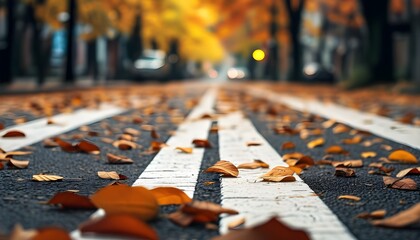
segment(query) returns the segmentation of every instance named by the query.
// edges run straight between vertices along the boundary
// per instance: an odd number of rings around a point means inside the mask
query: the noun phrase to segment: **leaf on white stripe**
[[[225,177],[237,177],[239,174],[238,168],[231,163],[231,162],[223,160],[221,160],[217,162],[212,166],[210,167],[204,172],[211,173],[219,173],[223,175]]]
[[[11,130],[2,135],[2,138],[15,138],[26,137],[25,133],[22,132],[17,130]]]

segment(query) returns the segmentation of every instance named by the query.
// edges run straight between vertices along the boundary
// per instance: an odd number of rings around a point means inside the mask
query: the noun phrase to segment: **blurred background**
[[[0,0],[0,85],[9,86],[14,84],[42,86],[50,84],[73,84],[77,82],[104,83],[111,81],[132,81],[145,82],[150,80],[163,82],[184,79],[204,79],[214,81],[270,80],[281,82],[310,82],[336,84],[349,88],[378,83],[406,82],[416,86],[420,86],[420,0],[110,0]]]

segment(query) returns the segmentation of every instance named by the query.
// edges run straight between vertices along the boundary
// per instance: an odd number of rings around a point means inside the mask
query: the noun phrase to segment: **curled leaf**
[[[295,148],[295,144],[294,143],[289,141],[290,142],[284,142],[281,147],[282,150],[292,149]]]
[[[150,190],[151,192],[155,197],[158,202],[159,205],[183,204],[189,203],[193,200],[181,190],[177,188],[171,187],[158,187]]]
[[[101,152],[100,151],[99,147],[91,142],[86,140],[83,140],[77,144],[77,147],[83,152],[91,154],[97,155]]]
[[[88,197],[79,195],[75,193],[67,191],[65,192],[60,192],[55,194],[47,203],[47,204],[56,205],[60,205],[62,208],[67,209],[96,209],[96,207],[91,201]]]
[[[8,166],[11,167],[22,169],[27,168],[29,164],[29,161],[25,161],[19,160],[10,159],[8,162]]]
[[[4,135],[3,133],[2,138],[13,138],[26,137],[26,136],[23,132],[16,130],[9,130],[11,131],[7,131]]]
[[[38,175],[33,175],[32,178],[33,181],[59,181],[63,180],[63,177],[56,175],[48,175],[40,174]]]
[[[221,160],[217,162],[212,166],[210,167],[204,172],[210,173],[210,172],[223,174],[223,176],[232,177],[237,177],[239,174],[238,168],[228,161],[222,160]]]
[[[196,148],[211,148],[212,146],[210,142],[206,139],[194,139],[192,142]]]
[[[356,201],[360,201],[361,199],[360,197],[352,195],[341,195],[337,197],[339,198],[337,199],[344,199]]]
[[[357,136],[352,137],[354,138],[343,139],[342,142],[345,144],[356,144],[360,143],[363,139],[361,136],[357,135]]]
[[[298,159],[288,159],[284,161],[290,166],[297,167],[303,169],[308,168],[306,167],[312,166],[316,163],[314,161],[311,157],[307,156],[303,156]]]
[[[348,154],[348,151],[344,149],[340,146],[336,145],[334,145],[329,147],[324,151],[328,154]]]
[[[104,171],[98,171],[97,173],[98,177],[102,178],[103,179],[110,179],[119,180],[123,180],[127,179],[127,177],[123,175],[116,173],[118,172],[112,171],[108,172]]]
[[[251,146],[258,146],[262,145],[262,143],[257,141],[248,141],[250,142],[246,142],[246,146],[250,147]]]
[[[269,168],[269,165],[266,163],[260,160],[254,160],[254,162],[248,163],[244,163],[237,166],[238,169],[248,169],[265,168]]]
[[[52,227],[47,227],[49,228],[44,228],[38,229],[36,235],[31,238],[31,240],[51,240],[55,239],[66,240],[71,240],[71,238],[69,234],[66,230],[60,228]]]
[[[372,224],[376,226],[390,227],[395,228],[401,228],[420,222],[420,203],[417,203],[411,207],[392,216],[381,220],[376,220],[372,221]]]
[[[386,215],[387,211],[384,209],[378,209],[380,210],[376,210],[369,213],[370,212],[365,212],[361,213],[356,216],[357,218],[368,219],[378,219],[382,218]]]
[[[334,134],[338,134],[342,133],[347,132],[351,129],[346,126],[342,124],[339,124],[337,125],[333,128],[333,132]]]
[[[165,144],[165,143],[157,141],[152,141],[151,144],[150,149],[153,151],[158,151],[164,147],[167,146],[169,146]]]
[[[335,176],[342,177],[352,177],[356,176],[355,172],[354,170],[349,168],[345,168],[337,167],[335,170]]]
[[[396,161],[406,163],[418,163],[418,161],[416,157],[411,153],[405,150],[400,149],[398,150],[392,151],[388,157],[388,159],[392,161]]]
[[[296,159],[296,160],[301,158],[306,155],[303,154],[298,152],[295,152],[293,153],[284,154],[282,157],[282,159],[286,161],[287,160],[292,159]]]
[[[160,136],[156,130],[154,129],[153,128],[150,132],[150,136],[155,139],[159,139],[160,137]]]
[[[193,152],[193,148],[187,147],[176,147],[176,150],[179,150],[183,153],[191,154]]]
[[[328,120],[322,123],[322,127],[327,128],[329,128],[333,126],[336,122],[337,121],[333,119],[329,119],[331,120]]]
[[[232,230],[235,229],[236,229],[245,223],[246,220],[245,217],[239,217],[234,220],[229,222],[228,225],[228,229]]]
[[[125,134],[128,134],[132,136],[136,136],[140,135],[140,131],[133,128],[125,128],[124,131]]]
[[[347,161],[337,162],[332,162],[332,165],[335,167],[354,167],[352,168],[362,167],[363,165],[363,161],[361,160],[345,160]]]
[[[324,138],[318,138],[314,140],[309,142],[307,145],[308,148],[313,149],[313,148],[322,146],[325,142]]]
[[[154,229],[149,226],[145,223],[137,218],[129,214],[114,214],[108,215],[101,218],[97,219],[92,219],[82,224],[79,228],[82,234],[92,234],[120,236],[132,237],[138,239],[158,240],[158,236]]]
[[[412,168],[408,168],[400,171],[396,176],[398,178],[404,177],[405,176],[409,174],[415,175],[419,175],[420,173],[420,167],[416,167]]]
[[[133,163],[133,160],[125,156],[119,155],[115,155],[111,153],[107,153],[107,157],[108,163],[115,164],[129,164]]]
[[[128,150],[135,149],[137,148],[137,144],[133,142],[125,140],[118,140],[114,142],[113,141],[113,146],[122,150]]]
[[[371,158],[376,157],[377,153],[372,151],[368,151],[370,152],[362,152],[361,155],[362,158]]]
[[[417,184],[413,179],[407,178],[403,178],[403,179],[384,176],[383,179],[384,184],[388,187],[396,189],[409,190],[417,190]]]
[[[79,148],[77,146],[65,141],[60,139],[61,138],[55,138],[54,140],[60,147],[63,151],[72,153],[77,152],[79,152]]]

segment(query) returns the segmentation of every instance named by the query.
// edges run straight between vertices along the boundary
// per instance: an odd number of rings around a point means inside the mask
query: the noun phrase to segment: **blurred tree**
[[[0,71],[0,84],[7,84],[11,83],[13,76],[13,64],[12,66],[14,49],[15,35],[15,13],[16,9],[15,8],[16,4],[15,0],[6,0],[7,18],[7,27],[6,46],[2,49],[0,49],[0,64],[2,67],[2,71]]]
[[[289,29],[292,47],[292,66],[290,78],[292,80],[298,80],[302,79],[302,71],[303,67],[302,62],[302,49],[300,45],[300,38],[299,40],[301,25],[302,13],[305,2],[305,0],[285,0],[286,4],[286,8],[288,13],[289,19]]]

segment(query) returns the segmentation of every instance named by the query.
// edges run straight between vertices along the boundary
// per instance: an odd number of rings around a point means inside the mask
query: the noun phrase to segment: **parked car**
[[[133,62],[131,71],[134,78],[137,79],[151,80],[153,79],[164,80],[168,78],[170,72],[169,66],[165,52],[161,50],[156,50],[148,49],[144,50],[141,56]]]

